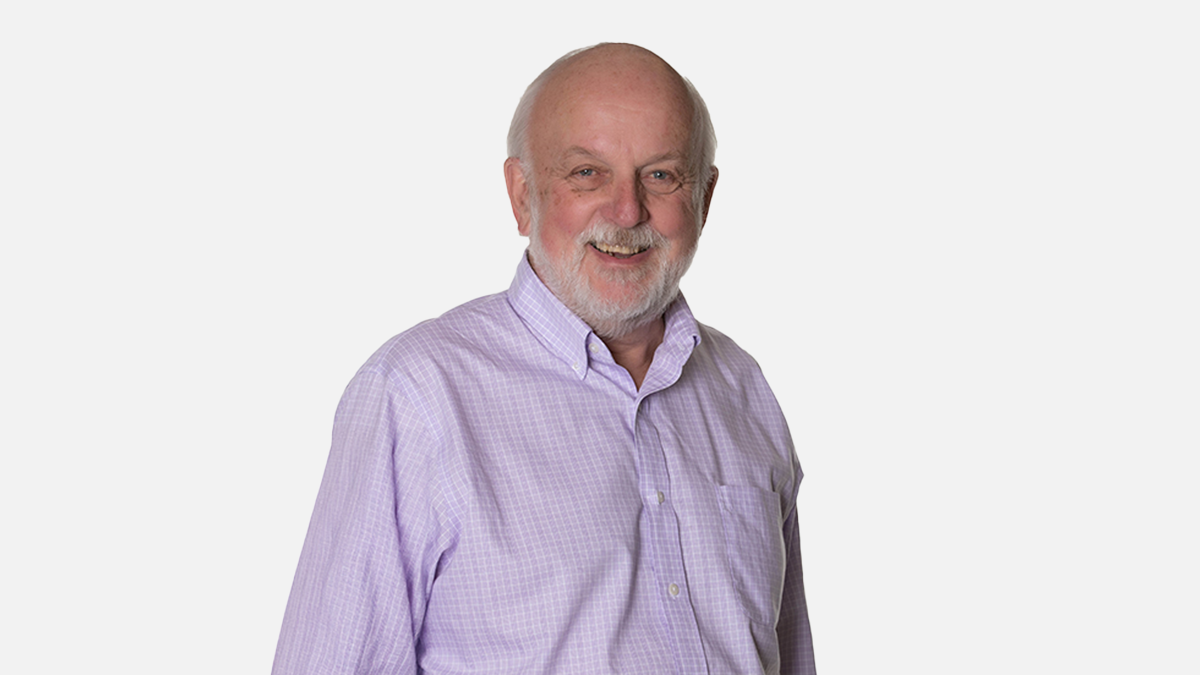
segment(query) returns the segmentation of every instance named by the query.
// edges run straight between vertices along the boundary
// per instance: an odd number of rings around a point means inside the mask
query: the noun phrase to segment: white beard
[[[647,225],[625,228],[602,222],[597,223],[578,235],[572,252],[558,260],[551,259],[542,247],[540,234],[541,220],[540,209],[533,205],[528,252],[531,264],[543,282],[559,300],[593,329],[601,338],[619,338],[659,318],[679,294],[679,282],[689,268],[697,248],[698,234],[690,241],[674,244]],[[602,298],[592,288],[582,269],[587,249],[593,241],[641,248],[649,246],[655,250],[656,266],[625,272],[610,271],[606,281],[620,285],[627,290],[621,298]],[[672,247],[679,245],[687,246],[685,254],[672,261]]]

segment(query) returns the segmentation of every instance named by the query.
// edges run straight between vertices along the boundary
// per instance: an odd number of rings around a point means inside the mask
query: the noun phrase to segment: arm
[[[288,602],[272,675],[393,675],[417,673],[416,648],[440,550],[436,544],[445,540],[444,524],[432,506],[441,483],[432,460],[433,439],[411,405],[390,384],[386,374],[363,369],[348,386],[335,418],[332,448]]]
[[[816,675],[811,633],[804,589],[796,504],[793,498],[792,506],[783,523],[786,554],[786,569],[779,621],[777,625],[777,633],[780,650],[780,675]],[[796,483],[797,489],[803,474],[797,468]]]

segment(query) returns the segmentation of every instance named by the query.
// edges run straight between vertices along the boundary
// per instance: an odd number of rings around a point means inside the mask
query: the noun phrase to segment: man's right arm
[[[417,673],[415,651],[437,563],[450,538],[446,524],[433,509],[441,483],[432,463],[434,443],[427,426],[387,374],[363,369],[347,387],[335,419],[332,448],[288,602],[272,675],[387,675]]]

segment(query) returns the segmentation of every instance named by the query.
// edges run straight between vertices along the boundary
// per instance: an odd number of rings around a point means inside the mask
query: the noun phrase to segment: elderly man
[[[605,44],[566,55],[532,82],[514,115],[504,171],[514,215],[530,245],[508,292],[478,299],[390,340],[362,367],[348,387],[335,419],[333,446],[289,602],[275,662],[275,675],[306,673],[815,673],[801,572],[795,497],[802,476],[781,411],[754,361],[723,334],[695,322],[677,286],[693,257],[717,179],[711,121],[696,90],[656,55],[636,46]]]

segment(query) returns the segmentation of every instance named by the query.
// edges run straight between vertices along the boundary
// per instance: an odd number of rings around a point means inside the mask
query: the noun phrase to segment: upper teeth
[[[596,242],[593,245],[599,250],[606,253],[614,253],[624,255],[632,255],[638,253],[645,249],[630,247],[614,244],[608,244]]]

